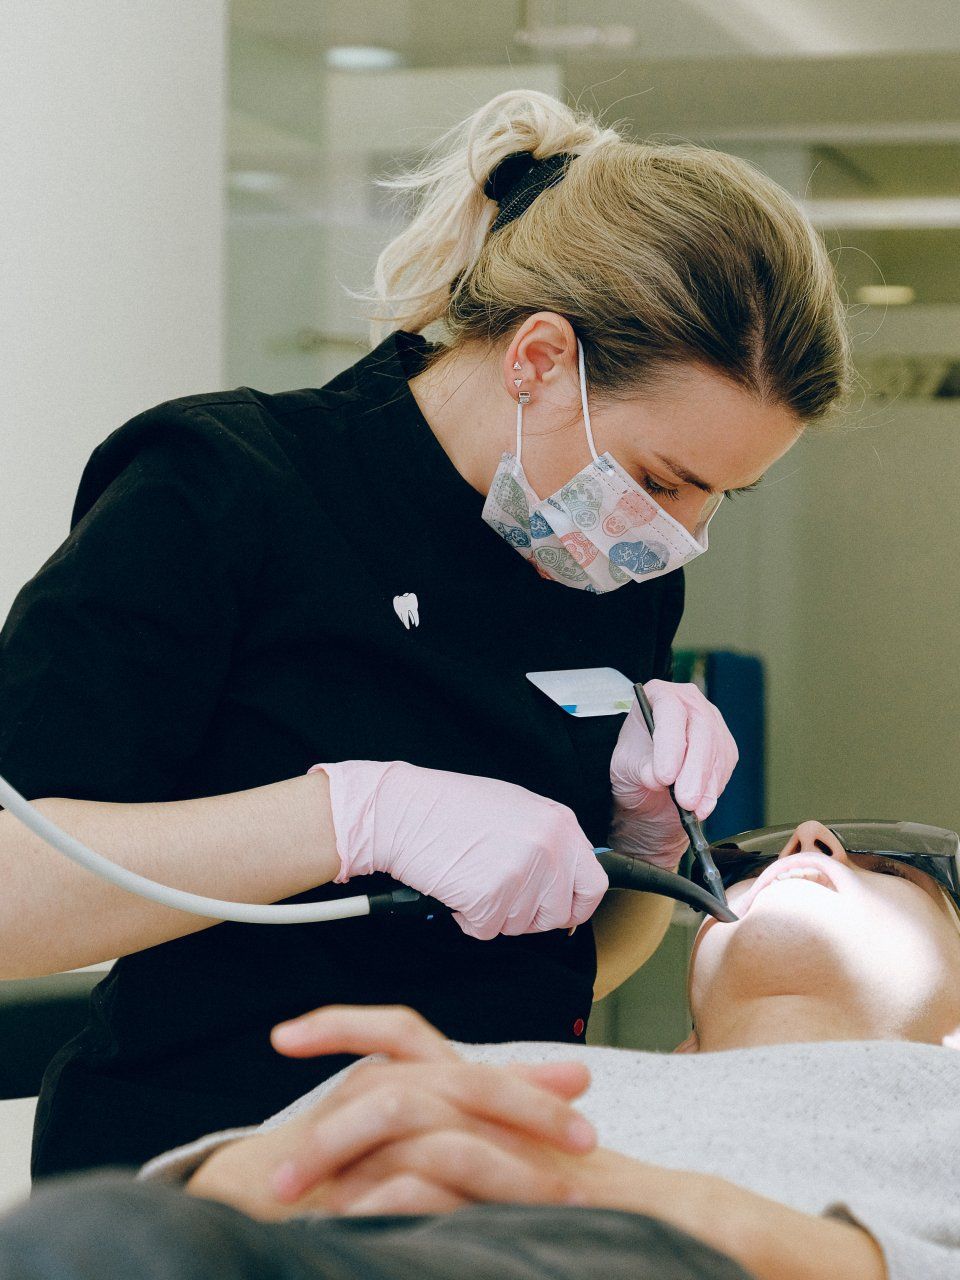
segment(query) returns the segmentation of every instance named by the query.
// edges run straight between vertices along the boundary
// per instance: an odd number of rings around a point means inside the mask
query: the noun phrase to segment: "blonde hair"
[[[843,397],[850,384],[850,355],[844,313],[829,257],[814,227],[789,195],[752,165],[733,156],[695,145],[638,144],[539,91],[513,91],[499,95],[442,138],[421,168],[387,181],[387,185],[414,195],[418,210],[410,225],[385,248],[377,263],[373,297],[378,313],[373,340],[394,327],[417,331],[441,321],[450,346],[501,339],[537,310],[565,315],[582,341],[591,386],[600,396],[636,391],[660,378],[671,364],[696,362],[716,370],[761,398],[783,403],[806,422],[818,419]],[[498,206],[484,195],[483,185],[501,158],[524,149],[540,159],[563,152],[575,156],[563,180],[542,193],[522,215],[489,236]]]

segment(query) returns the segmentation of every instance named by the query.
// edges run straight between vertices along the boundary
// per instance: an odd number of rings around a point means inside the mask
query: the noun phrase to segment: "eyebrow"
[[[707,494],[713,494],[718,491],[710,484],[693,473],[673,459],[656,453],[652,455],[660,462],[670,468],[679,480],[692,485]],[[761,477],[747,485],[743,486],[736,492],[754,488],[760,483]]]

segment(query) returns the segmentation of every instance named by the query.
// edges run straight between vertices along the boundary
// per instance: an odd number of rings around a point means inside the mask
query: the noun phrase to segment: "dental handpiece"
[[[701,868],[705,885],[729,915],[727,922],[734,922],[737,918],[728,905],[721,875],[716,867],[710,852],[710,845],[695,814],[681,806],[676,798],[674,786],[670,784],[669,793],[678,813],[694,854]],[[654,733],[654,719],[653,710],[642,684],[638,682],[634,686],[634,691],[647,728],[652,738]]]

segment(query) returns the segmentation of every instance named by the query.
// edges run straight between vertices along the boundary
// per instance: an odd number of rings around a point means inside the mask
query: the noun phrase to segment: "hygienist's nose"
[[[842,844],[832,832],[820,822],[811,820],[800,824],[795,830],[779,855],[782,858],[801,852],[819,852],[846,861],[846,852]]]

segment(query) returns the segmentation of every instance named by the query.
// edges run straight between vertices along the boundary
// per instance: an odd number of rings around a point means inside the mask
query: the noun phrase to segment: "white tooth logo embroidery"
[[[414,627],[419,625],[418,599],[415,593],[409,593],[393,597],[393,604],[395,611],[407,630],[410,630],[411,622]]]

